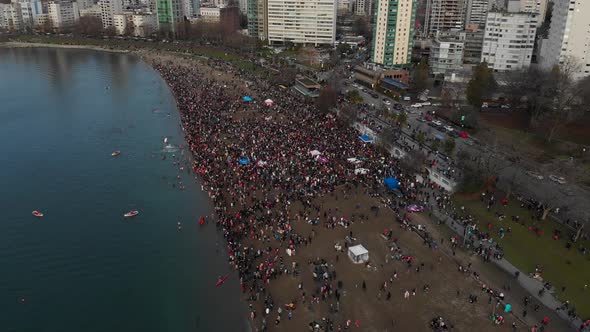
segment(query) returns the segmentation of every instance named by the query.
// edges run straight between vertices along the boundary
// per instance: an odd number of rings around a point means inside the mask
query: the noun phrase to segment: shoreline
[[[113,49],[100,46],[90,45],[83,45],[47,43],[35,43],[23,42],[10,41],[6,42],[0,43],[0,48],[4,48],[8,49],[15,48],[50,48],[73,49],[80,49],[96,51],[109,52],[114,53],[129,54],[134,52],[127,50]]]

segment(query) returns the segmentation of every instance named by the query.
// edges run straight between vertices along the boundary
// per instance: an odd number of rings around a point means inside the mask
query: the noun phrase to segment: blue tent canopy
[[[250,160],[247,158],[241,157],[243,158],[239,158],[239,161],[240,165],[246,165],[250,163]]]
[[[242,101],[249,102],[253,101],[253,98],[249,96],[244,96],[243,99],[244,100]]]
[[[373,139],[368,136],[364,134],[362,135],[359,136],[359,137],[363,142],[368,143],[372,143],[373,141]]]
[[[396,179],[392,177],[389,177],[384,179],[384,183],[387,188],[389,190],[397,188],[399,185],[399,181]]]

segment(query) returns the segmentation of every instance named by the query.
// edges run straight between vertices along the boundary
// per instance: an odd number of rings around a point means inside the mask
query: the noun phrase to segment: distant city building
[[[240,13],[245,15],[247,14],[247,10],[248,2],[247,0],[239,0],[238,2]]]
[[[507,11],[512,12],[523,12],[534,13],[538,14],[538,21],[537,26],[541,26],[544,21],[546,14],[547,6],[548,4],[548,0],[508,0],[507,5]]]
[[[35,0],[31,1],[24,1],[19,3],[21,12],[23,28],[34,28],[35,26],[36,19],[38,15],[43,14],[43,7],[41,1]]]
[[[53,28],[61,28],[70,27],[76,24],[79,20],[79,11],[77,2],[61,1],[50,1],[47,5],[47,11],[49,20]]]
[[[477,26],[483,28],[486,23],[487,14],[489,7],[489,0],[467,0],[466,17],[465,22],[465,26]]]
[[[530,66],[536,35],[537,14],[528,13],[489,12],[487,18],[485,30],[481,61],[488,63],[489,68],[499,72],[508,71],[524,68]]]
[[[220,13],[221,9],[217,7],[201,7],[200,10],[200,16],[203,21],[208,22],[219,22],[220,20]]]
[[[336,29],[336,0],[308,0],[303,2],[299,0],[266,0],[268,6],[266,19],[267,31],[267,39],[270,44],[277,43],[288,43],[318,45],[324,44],[333,45],[335,41]]]
[[[479,64],[481,61],[482,50],[483,44],[484,34],[484,30],[465,30],[464,53],[463,55],[465,64]]]
[[[102,20],[102,10],[100,5],[98,4],[97,4],[90,7],[84,9],[80,9],[80,16],[82,17],[87,16],[96,17]]]
[[[122,0],[100,0],[99,5],[101,9],[101,19],[103,26],[106,30],[107,28],[114,27],[114,14],[122,14]]]
[[[434,35],[438,32],[445,32],[451,30],[463,30],[464,28],[466,13],[466,0],[429,0],[425,21],[425,32],[429,35]]]
[[[373,16],[374,0],[356,0],[355,5],[355,14],[359,16],[366,16],[370,19]]]
[[[455,33],[445,35],[439,34],[432,42],[429,60],[431,73],[436,76],[440,75],[445,76],[447,72],[458,71],[463,67],[465,39],[465,32]]]
[[[220,13],[220,20],[224,33],[229,34],[236,32],[240,29],[240,15],[239,8],[234,6],[229,7],[221,8]]]
[[[590,75],[590,32],[589,28],[590,6],[590,1],[554,0],[554,3],[548,39],[542,41],[541,56],[539,64],[544,68],[548,70],[567,61],[572,62],[576,65],[575,75],[576,79]]]
[[[247,10],[248,32],[249,36],[257,38],[261,40],[267,40],[267,0],[247,0]]]
[[[184,6],[182,0],[157,0],[157,5],[156,3],[159,28],[174,33],[178,24],[182,23],[184,19]]]
[[[200,13],[200,0],[183,0],[184,14],[185,17],[189,18],[193,17],[197,17]]]
[[[20,7],[17,3],[11,3],[9,4],[0,4],[0,29],[15,31],[20,31],[23,27],[22,17]]]
[[[133,36],[140,36],[144,37],[148,36],[157,30],[158,24],[157,14],[156,13],[136,11],[128,11],[121,14],[114,14],[114,24],[117,34],[121,35],[125,34],[129,31]]]
[[[377,0],[374,21],[373,38],[372,61],[376,63],[389,67],[408,65],[411,61],[411,54],[413,42],[414,30],[414,23],[417,4],[416,0]]]
[[[338,16],[342,16],[350,14],[352,11],[354,3],[352,0],[338,0],[337,5],[337,14]]]

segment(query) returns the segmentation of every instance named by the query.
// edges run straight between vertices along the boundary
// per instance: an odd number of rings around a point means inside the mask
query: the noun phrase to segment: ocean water
[[[210,214],[211,206],[194,177],[173,164],[175,159],[185,160],[189,157],[182,148],[183,136],[173,96],[158,74],[135,56],[82,50],[50,49],[0,49],[0,221],[0,331],[36,331],[40,332],[103,331],[245,331],[245,320],[236,273],[220,287],[213,287],[218,277],[230,273],[224,244],[213,224],[202,226],[198,224],[199,216]],[[141,211],[139,216],[126,220],[122,215],[133,208]],[[32,217],[32,210],[40,210],[46,215],[42,218]],[[110,157],[114,150],[121,150],[121,156]],[[183,182],[186,190],[179,190],[179,181]],[[165,136],[171,146],[165,149]]]

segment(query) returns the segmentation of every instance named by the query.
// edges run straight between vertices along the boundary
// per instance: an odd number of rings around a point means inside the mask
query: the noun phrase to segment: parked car
[[[423,106],[422,105],[421,103],[414,103],[416,104],[412,104],[411,107],[415,108],[419,108]]]
[[[370,93],[371,97],[378,99],[379,97],[379,95],[377,93],[373,92]]]
[[[454,130],[449,132],[448,131],[448,135],[454,138],[458,138],[459,136],[459,134],[455,131]]]
[[[419,118],[416,120],[422,123],[427,122],[427,120],[423,118]]]
[[[402,100],[407,101],[411,101],[411,97],[407,96],[406,96],[402,98],[404,99]]]
[[[424,115],[424,119],[428,121],[433,121],[433,118],[430,116],[426,115],[425,117]]]
[[[438,120],[434,120],[431,122],[438,126],[442,126],[442,122]]]
[[[397,110],[402,110],[403,108],[403,106],[401,104],[397,103],[393,105],[393,108]]]
[[[433,122],[428,122],[428,126],[430,126],[434,128],[438,128],[438,126]]]
[[[528,171],[527,170],[526,175],[530,176],[539,180],[543,180],[544,177],[540,174],[532,171]]]
[[[468,133],[464,132],[460,132],[458,136],[465,139],[469,138],[469,137]],[[469,141],[471,144],[468,145],[473,145],[473,142],[472,141]]]
[[[549,175],[549,178],[550,180],[559,184],[565,184],[566,182],[566,180],[562,177],[554,175]]]
[[[427,101],[426,102],[422,102],[422,106],[431,106],[432,105],[431,102]]]
[[[444,126],[444,129],[449,132],[455,131],[453,130],[455,129],[451,126],[447,125],[448,126]]]

